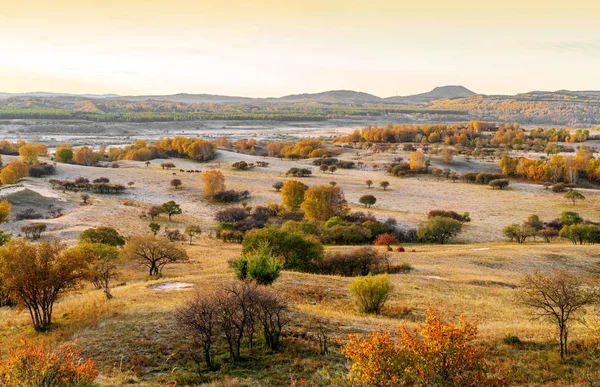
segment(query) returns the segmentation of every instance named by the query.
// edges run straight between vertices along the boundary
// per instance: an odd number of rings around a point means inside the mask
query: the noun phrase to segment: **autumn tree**
[[[283,185],[281,190],[282,194],[282,205],[288,210],[294,214],[300,207],[304,200],[307,187],[304,183],[294,180],[287,180]]]
[[[15,184],[17,180],[15,173],[11,169],[7,168],[3,168],[0,172],[0,182],[5,185],[11,184]]]
[[[425,167],[425,157],[423,152],[421,151],[415,151],[410,154],[409,163],[410,170],[415,171],[419,171],[424,169]]]
[[[388,233],[383,233],[385,234],[379,234],[376,238],[373,244],[376,246],[384,246],[388,247],[386,248],[391,251],[391,246],[399,244],[399,240],[394,236],[393,235]]]
[[[204,192],[206,196],[211,197],[215,196],[216,194],[225,191],[225,180],[224,176],[221,171],[213,170],[209,170],[202,173],[202,179],[204,186]]]
[[[28,176],[29,172],[29,167],[24,162],[16,160],[14,160],[7,164],[7,165],[5,169],[8,169],[13,171],[17,180],[25,177]]]
[[[447,164],[451,164],[452,160],[454,156],[454,150],[450,148],[444,148],[441,152],[441,156],[444,163]]]
[[[370,187],[371,189],[372,184],[373,186],[373,181],[369,179],[370,180],[366,180],[365,183],[369,189]]]
[[[160,274],[164,266],[171,263],[188,260],[188,256],[186,252],[164,238],[155,237],[151,235],[133,236],[127,243],[122,252],[124,258],[137,262],[140,266],[144,266],[148,268],[150,276],[156,276]]]
[[[11,206],[12,206],[10,202],[6,200],[2,200],[1,202],[0,200],[0,224],[8,221],[11,211]]]
[[[520,297],[522,304],[532,309],[534,315],[555,325],[558,329],[561,359],[568,356],[568,338],[569,328],[574,319],[585,312],[586,307],[597,302],[598,294],[595,288],[590,286],[579,276],[563,271],[556,271],[547,275],[535,270],[533,273],[524,277],[521,284]]]
[[[192,226],[187,226],[184,231],[187,236],[188,234],[189,240],[189,244],[192,245],[192,241],[193,237],[194,237],[201,234],[202,230],[200,226],[196,226],[190,225]]]
[[[48,329],[52,321],[53,306],[56,300],[67,291],[74,288],[84,277],[87,266],[87,262],[81,256],[65,253],[66,245],[62,244],[57,241],[32,244],[20,239],[11,241],[4,247],[0,248],[0,278],[9,295],[28,310],[35,329],[41,331]]]
[[[578,191],[571,189],[567,191],[567,192],[564,196],[564,198],[572,201],[574,207],[576,205],[576,201],[581,201],[585,200],[585,196]]]
[[[25,144],[19,148],[19,154],[23,162],[30,166],[34,166],[38,164],[39,153],[38,149],[35,145],[31,144]]]
[[[344,216],[349,212],[349,208],[346,200],[345,200],[343,191],[338,186],[315,186],[310,188],[305,192],[304,201],[301,206],[307,219],[325,221],[334,216]]]
[[[380,181],[380,186],[382,187],[384,191],[389,187],[390,183],[387,181],[382,181],[381,183]]]
[[[364,195],[359,198],[359,203],[366,205],[364,206],[368,208],[369,208],[374,204],[376,203],[377,199],[372,195]]]
[[[92,149],[86,146],[84,146],[79,148],[74,152],[73,157],[73,161],[78,164],[89,166],[93,165],[95,161],[94,153]]]

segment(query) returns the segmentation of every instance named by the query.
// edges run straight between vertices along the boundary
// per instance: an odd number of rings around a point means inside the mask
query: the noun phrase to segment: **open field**
[[[392,177],[371,165],[392,161],[396,157],[408,158],[408,152],[374,154],[345,148],[338,159],[365,162],[363,169],[339,169],[334,173],[322,173],[308,160],[290,161],[219,150],[216,159],[203,164],[183,159],[169,159],[178,166],[170,171],[160,168],[161,159],[153,160],[148,167],[143,162],[119,161],[119,168],[101,168],[58,163],[54,179],[68,180],[105,177],[117,184],[135,183],[121,195],[91,195],[91,205],[82,206],[79,193],[51,190],[46,178],[25,178],[21,183],[27,191],[0,191],[0,195],[14,201],[16,211],[37,203],[62,207],[65,215],[44,221],[49,227],[42,240],[57,238],[74,245],[81,230],[102,225],[114,227],[125,236],[147,233],[149,220],[139,216],[150,207],[174,199],[184,211],[169,223],[164,216],[157,221],[164,229],[200,225],[204,234],[191,245],[180,241],[192,260],[168,266],[159,280],[146,277],[146,271],[126,262],[112,294],[115,298],[106,302],[102,293],[88,285],[67,295],[55,307],[57,328],[43,335],[33,333],[27,312],[0,308],[1,355],[22,336],[54,342],[76,342],[98,367],[100,385],[113,386],[138,385],[155,386],[176,380],[181,385],[214,381],[210,386],[221,385],[227,375],[233,385],[268,386],[288,385],[291,379],[304,379],[311,385],[334,385],[347,366],[335,343],[329,355],[317,355],[314,332],[315,320],[325,320],[331,342],[351,332],[365,333],[380,327],[417,326],[428,306],[434,306],[455,320],[461,313],[480,322],[478,342],[488,351],[498,373],[518,385],[588,385],[584,367],[596,367],[598,357],[578,358],[571,363],[558,360],[553,327],[531,318],[529,313],[514,299],[522,276],[536,269],[547,271],[559,269],[597,278],[599,273],[600,251],[596,245],[573,245],[564,241],[515,243],[502,241],[502,228],[511,223],[520,223],[533,213],[548,221],[558,217],[562,212],[574,210],[589,220],[600,221],[599,190],[581,189],[587,199],[576,206],[540,185],[514,181],[508,190],[492,190],[488,186],[462,183],[428,176],[405,178]],[[245,363],[234,365],[219,357],[220,368],[198,377],[189,368],[189,360],[184,356],[187,339],[175,328],[174,314],[195,291],[204,292],[234,279],[228,262],[241,254],[241,245],[224,243],[214,237],[214,213],[224,207],[204,198],[201,174],[179,171],[217,169],[223,172],[228,189],[250,190],[249,206],[281,201],[281,194],[271,187],[274,182],[286,180],[285,172],[292,167],[312,167],[314,176],[300,179],[310,186],[338,183],[354,211],[367,211],[357,200],[367,192],[378,198],[375,206],[368,210],[379,219],[395,218],[399,224],[417,228],[426,221],[428,211],[438,208],[470,213],[471,219],[453,245],[405,245],[406,253],[391,252],[392,262],[407,261],[414,269],[407,273],[389,275],[396,288],[382,316],[364,316],[355,309],[348,287],[353,278],[285,272],[273,287],[291,302],[294,318],[286,332],[285,351],[271,356],[257,353]],[[498,166],[490,161],[466,160],[457,156],[449,167],[459,172],[472,171],[497,172]],[[579,321],[571,332],[572,342],[593,342],[596,332]],[[269,167],[242,171],[232,170],[231,163],[242,160],[249,162],[268,161]],[[193,286],[179,290],[154,290],[149,285],[176,281]],[[508,346],[500,341],[507,334],[517,335],[525,344],[521,349]],[[5,223],[4,229],[17,235],[21,226],[34,221],[22,220]],[[174,174],[184,182],[177,190],[168,185]],[[432,157],[432,167],[447,168],[438,157]],[[380,189],[378,182],[388,180],[391,186],[386,190]],[[351,246],[335,246],[326,250],[353,250]],[[369,190],[364,182],[369,178],[376,183]],[[18,158],[3,155],[4,164]]]

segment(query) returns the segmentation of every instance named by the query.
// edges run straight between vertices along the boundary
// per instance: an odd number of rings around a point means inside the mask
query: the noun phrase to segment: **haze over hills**
[[[67,93],[35,92],[23,93],[0,93],[0,98],[4,99],[17,97],[44,98],[78,98],[101,99],[120,99],[134,101],[153,100],[184,103],[242,103],[253,102],[286,103],[302,103],[313,102],[337,104],[364,104],[387,103],[403,103],[426,102],[437,99],[467,97],[479,95],[462,86],[443,86],[435,88],[429,92],[413,95],[383,98],[368,93],[350,90],[333,90],[315,93],[309,93],[295,94],[278,97],[260,98],[206,94],[198,94],[180,93],[172,95],[140,95],[122,96],[114,94],[84,94],[80,95]]]
[[[383,98],[369,93],[351,90],[333,90],[315,93],[309,93],[295,94],[278,97],[259,98],[208,94],[199,94],[181,93],[170,95],[135,95],[123,96],[115,94],[79,94],[44,92],[10,93],[0,92],[0,100],[36,98],[70,101],[74,101],[83,99],[136,101],[155,100],[175,103],[198,104],[214,103],[221,104],[257,103],[287,104],[308,103],[351,105],[376,104],[421,104],[441,100],[466,99],[474,97],[479,97],[495,99],[499,98],[521,100],[572,101],[582,101],[593,102],[600,101],[600,91],[572,91],[568,90],[548,91],[533,91],[511,95],[492,95],[478,94],[461,85],[438,86],[428,92],[418,94],[402,96],[395,96]]]

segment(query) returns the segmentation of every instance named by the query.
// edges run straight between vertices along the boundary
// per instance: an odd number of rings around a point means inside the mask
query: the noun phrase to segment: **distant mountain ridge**
[[[115,94],[79,94],[46,92],[6,93],[0,92],[0,99],[8,99],[13,98],[20,99],[39,98],[60,101],[74,101],[83,99],[100,100],[113,100],[136,101],[153,100],[169,102],[190,104],[195,103],[274,103],[314,103],[352,105],[373,104],[419,104],[446,99],[456,99],[478,97],[494,98],[498,96],[478,94],[461,85],[438,86],[428,92],[404,96],[395,96],[383,98],[369,93],[351,90],[335,90],[313,93],[294,94],[278,97],[259,98],[208,94],[197,94],[181,93],[170,95],[137,95],[123,96]],[[537,99],[544,100],[560,100],[569,101],[600,100],[600,91],[579,91],[559,90],[557,91],[534,91],[501,97],[531,100]]]

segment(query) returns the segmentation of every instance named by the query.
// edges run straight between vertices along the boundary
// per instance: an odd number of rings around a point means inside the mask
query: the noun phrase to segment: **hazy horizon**
[[[526,3],[510,0],[500,4],[484,4],[469,0],[454,2],[435,1],[427,4],[411,1],[402,4],[377,0],[366,4],[356,1],[306,1],[301,3],[258,1],[251,4],[238,0],[223,4],[175,0],[168,3],[157,1],[107,1],[95,3],[60,0],[51,3],[37,0],[21,3],[0,0],[0,33],[11,38],[0,41],[0,91],[18,93],[41,91],[80,94],[156,95],[183,93],[229,95],[260,98],[346,89],[360,91],[383,97],[422,93],[442,85],[461,85],[481,94],[514,94],[536,90],[600,90],[600,77],[593,77],[600,67],[600,32],[596,26],[600,6],[593,1],[579,0],[568,2],[531,0]]]

